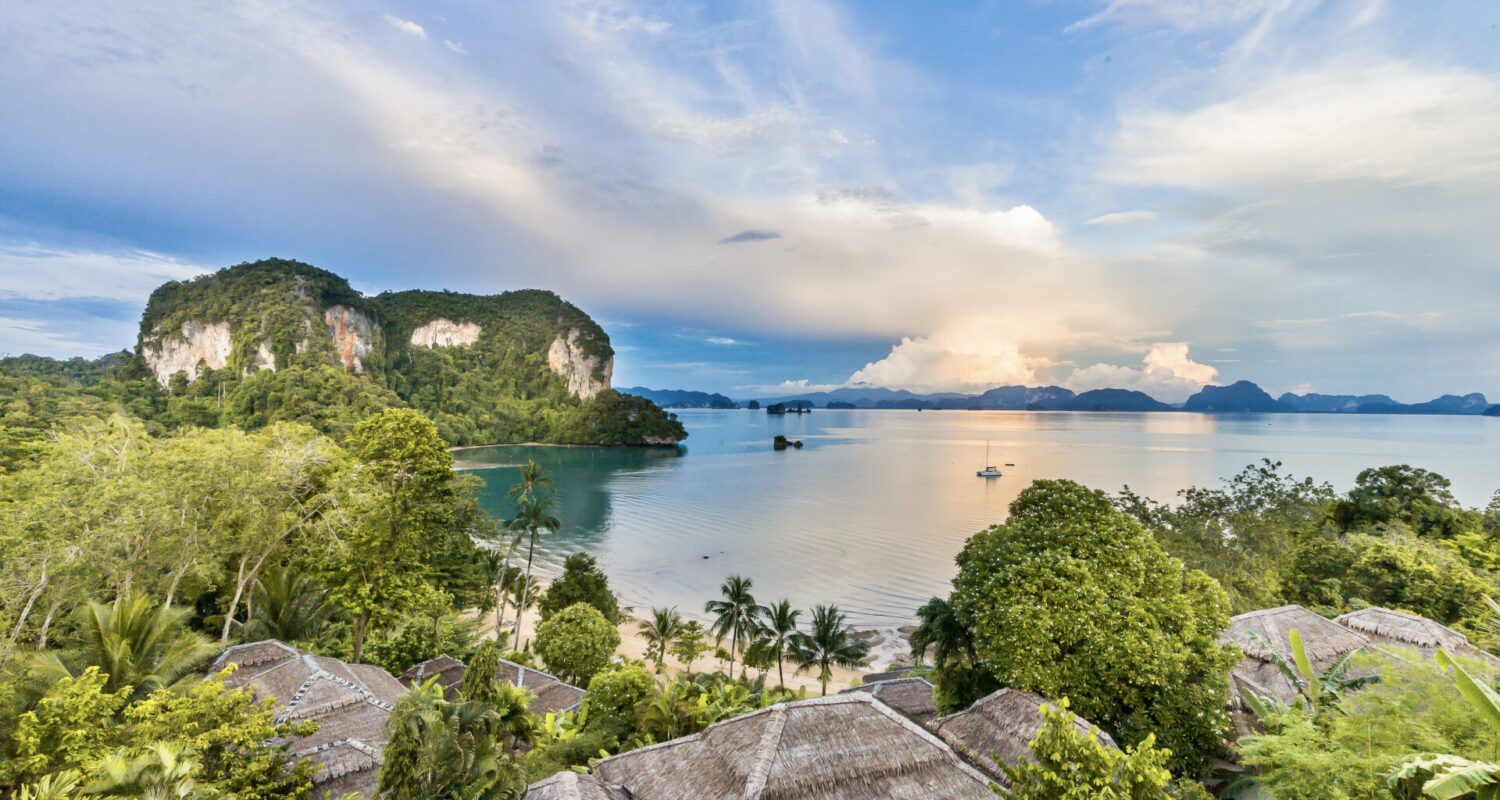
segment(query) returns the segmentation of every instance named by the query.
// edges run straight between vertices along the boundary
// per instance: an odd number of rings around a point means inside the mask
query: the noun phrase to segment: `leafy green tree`
[[[448,703],[435,679],[403,695],[389,721],[390,739],[385,750],[379,781],[380,796],[392,800],[518,800],[526,791],[520,767],[506,752],[496,731],[501,727],[493,710],[478,702]]]
[[[587,697],[588,711],[588,725],[590,729],[607,731],[615,738],[622,740],[635,733],[639,725],[639,707],[658,690],[651,672],[637,662],[609,666],[596,674],[589,680]]]
[[[469,661],[459,689],[459,696],[462,701],[482,704],[495,712],[500,732],[504,734],[508,747],[513,750],[516,742],[532,742],[534,730],[537,724],[536,715],[530,712],[530,705],[534,697],[527,689],[501,681],[498,676],[502,658],[499,644],[492,640],[481,645]]]
[[[1079,730],[1065,697],[1055,707],[1042,706],[1044,725],[1031,743],[1033,758],[1018,765],[1001,767],[1012,785],[1007,793],[995,787],[996,794],[1019,800],[1170,800],[1184,795],[1174,791],[1168,766],[1170,753],[1155,747],[1154,737],[1149,735],[1137,746],[1121,750],[1103,744],[1093,731]],[[1197,795],[1205,800],[1210,796],[1199,787]]]
[[[846,622],[846,616],[838,610],[837,605],[818,605],[813,608],[808,631],[797,635],[795,642],[797,660],[800,669],[818,668],[822,694],[826,695],[833,665],[857,669],[868,654],[869,646],[852,638],[853,630]]]
[[[729,662],[731,670],[736,656],[737,647],[746,642],[757,623],[760,608],[757,604],[751,590],[753,583],[751,579],[732,574],[721,587],[722,600],[709,600],[705,605],[705,612],[715,615],[710,629],[716,639],[716,643],[721,643],[726,637],[730,639]]]
[[[577,685],[586,685],[594,675],[606,666],[621,641],[618,630],[594,607],[585,603],[579,603],[562,610],[538,627],[534,649],[550,672],[565,681]]]
[[[1298,546],[1293,565],[1286,573],[1287,599],[1335,615],[1364,604],[1403,609],[1452,626],[1483,615],[1483,597],[1496,591],[1494,581],[1468,564],[1449,544],[1415,536],[1402,522],[1389,522],[1356,534],[1309,537]]]
[[[1174,765],[1189,772],[1201,769],[1222,749],[1227,729],[1227,674],[1239,655],[1218,637],[1228,625],[1228,598],[1211,579],[1167,555],[1139,522],[1114,508],[1107,497],[1070,481],[1038,480],[1012,502],[1008,521],[972,536],[959,555],[952,602],[966,628],[972,631],[979,662],[1002,685],[1033,691],[1045,697],[1070,697],[1082,715],[1126,745],[1138,744],[1154,732],[1173,753]]]
[[[674,606],[670,608],[652,608],[652,619],[638,623],[642,637],[647,643],[647,658],[655,663],[657,672],[663,671],[666,652],[683,632],[683,619]]]
[[[358,461],[354,524],[344,531],[341,544],[327,559],[328,584],[334,601],[354,615],[355,625],[352,661],[360,662],[371,621],[378,623],[423,606],[433,591],[425,571],[428,543],[441,538],[437,533],[450,523],[454,491],[453,461],[432,423],[416,411],[396,408],[368,418],[358,424],[347,445]]]
[[[566,559],[563,573],[549,585],[538,606],[541,619],[545,621],[558,611],[579,602],[585,602],[595,607],[611,622],[618,624],[621,618],[616,597],[609,587],[607,576],[597,565],[593,557],[585,553],[575,553]]]
[[[1332,518],[1342,531],[1350,531],[1396,521],[1411,527],[1418,535],[1446,539],[1452,538],[1466,527],[1483,523],[1460,510],[1450,490],[1451,482],[1440,474],[1403,464],[1363,470],[1357,476],[1354,488],[1332,508]]]
[[[416,615],[409,616],[394,630],[371,641],[366,652],[367,660],[384,668],[393,674],[399,675],[418,663],[444,655],[467,661],[480,645],[478,631],[480,624],[478,620],[451,613],[439,614],[435,627],[431,617]]]
[[[763,607],[760,617],[761,621],[751,650],[757,650],[776,666],[778,674],[778,685],[785,687],[783,661],[793,656],[797,639],[800,610],[792,608],[788,600],[783,599],[774,605]]]
[[[686,672],[691,675],[694,662],[710,649],[705,640],[705,632],[701,624],[695,620],[689,620],[683,627],[675,641],[671,644],[670,652],[683,665]]]

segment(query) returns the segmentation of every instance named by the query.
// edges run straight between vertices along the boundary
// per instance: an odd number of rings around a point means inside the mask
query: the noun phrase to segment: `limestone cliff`
[[[549,368],[566,379],[569,392],[581,399],[590,399],[603,390],[610,388],[613,362],[612,356],[601,361],[598,355],[587,353],[580,343],[581,330],[575,328],[569,330],[565,336],[559,333],[549,348],[547,356]]]
[[[336,304],[324,311],[324,321],[328,326],[337,355],[344,368],[358,374],[364,373],[364,359],[373,351],[378,325],[359,310]]]
[[[185,372],[189,381],[195,380],[199,375],[198,365],[201,361],[214,370],[222,369],[227,365],[233,346],[230,325],[226,322],[207,323],[195,319],[182,322],[178,335],[157,329],[155,346],[147,344],[142,347],[141,355],[160,385],[166,388],[174,374],[180,371]]]
[[[438,347],[466,346],[476,343],[482,331],[480,326],[471,322],[457,322],[444,318],[437,318],[413,330],[410,339],[412,345],[431,348]]]

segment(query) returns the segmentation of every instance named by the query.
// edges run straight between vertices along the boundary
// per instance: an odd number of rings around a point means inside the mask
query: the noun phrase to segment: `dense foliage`
[[[585,603],[595,607],[610,623],[619,624],[620,612],[617,599],[609,587],[608,578],[598,566],[594,558],[586,553],[576,553],[566,559],[563,573],[550,584],[538,604],[542,621],[546,621],[562,610],[577,603]]]
[[[596,673],[605,667],[621,641],[618,629],[594,607],[586,603],[578,603],[561,610],[537,628],[535,649],[550,672],[566,682],[586,686]]]
[[[1222,751],[1229,720],[1226,710],[1227,673],[1239,655],[1217,637],[1228,625],[1228,604],[1223,592],[1210,578],[1167,555],[1142,525],[1113,508],[1107,496],[1071,482],[1042,480],[1023,490],[1012,504],[1008,521],[973,536],[959,555],[952,604],[963,626],[970,632],[979,665],[1001,685],[1033,691],[1045,697],[1070,697],[1081,715],[1102,727],[1124,745],[1138,744],[1154,733],[1173,754],[1173,766],[1198,771]]]

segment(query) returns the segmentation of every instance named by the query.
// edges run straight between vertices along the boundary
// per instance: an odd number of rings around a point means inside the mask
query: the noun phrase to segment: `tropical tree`
[[[1185,797],[1206,800],[1210,797],[1198,784],[1174,784],[1166,765],[1171,753],[1156,748],[1150,735],[1138,746],[1121,750],[1102,743],[1094,729],[1081,729],[1068,709],[1069,702],[1065,697],[1054,707],[1042,705],[1043,725],[1030,745],[1034,756],[1015,765],[1002,767],[1010,784],[1008,791],[992,786],[997,795],[1015,800],[1093,800],[1097,798],[1128,798],[1132,800],[1180,800]]]
[[[756,641],[752,644],[751,649],[758,651],[774,662],[778,673],[778,685],[785,687],[783,661],[793,655],[798,628],[798,618],[801,614],[801,610],[792,608],[788,600],[783,599],[774,605],[762,607]]]
[[[846,623],[846,616],[838,610],[837,605],[818,605],[813,608],[808,631],[796,635],[796,655],[800,670],[817,667],[823,695],[827,694],[828,683],[832,676],[832,667],[858,668],[868,654],[869,646],[852,638],[853,628]]]
[[[682,633],[684,627],[682,617],[675,607],[669,608],[652,608],[652,620],[639,623],[641,634],[647,643],[646,657],[655,663],[657,672],[661,672],[664,667],[666,652]]]
[[[512,641],[519,643],[524,614],[531,592],[535,544],[541,531],[557,531],[561,523],[551,515],[552,497],[546,494],[529,494],[520,497],[515,517],[507,524],[510,529],[521,532],[527,538],[527,560],[524,579],[520,584],[517,615]]]
[[[991,674],[978,666],[973,636],[948,599],[933,597],[916,611],[920,623],[910,637],[910,652],[919,664],[926,661],[930,650],[932,668],[930,675],[935,687],[935,700],[941,713],[953,713],[961,710],[1000,687]]]
[[[380,796],[389,800],[517,800],[524,792],[526,786],[519,767],[504,749],[496,732],[501,726],[494,711],[480,702],[448,703],[443,698],[443,690],[434,679],[402,696],[389,721],[390,738],[379,775]]]
[[[541,618],[545,620],[560,610],[579,602],[586,602],[592,605],[613,623],[620,623],[620,612],[617,599],[610,589],[607,576],[598,566],[593,556],[581,552],[570,555],[565,561],[563,573],[548,586],[538,605]]]
[[[459,696],[462,701],[482,704],[496,714],[497,733],[505,735],[507,748],[513,750],[516,742],[530,743],[537,719],[529,709],[534,695],[526,689],[503,681],[498,677],[502,659],[499,642],[488,641],[481,645],[470,660],[460,685]]]
[[[1471,797],[1481,800],[1492,800],[1500,795],[1500,764],[1472,760],[1454,755],[1423,754],[1410,757],[1390,776],[1388,783],[1394,794],[1402,789],[1418,788],[1422,796],[1436,800],[1454,800]],[[1500,693],[1486,683],[1471,676],[1446,649],[1440,648],[1434,657],[1442,667],[1453,671],[1458,691],[1496,732],[1500,732]]]
[[[1123,746],[1139,744],[1150,732],[1172,753],[1174,768],[1193,774],[1222,752],[1229,725],[1227,706],[1228,672],[1240,655],[1219,637],[1229,624],[1228,598],[1213,580],[1168,555],[1140,522],[1115,508],[1104,494],[1065,480],[1037,480],[1016,497],[1007,521],[972,536],[959,555],[952,602],[961,622],[972,633],[979,664],[1001,685],[1032,691],[1044,697],[1069,697],[1080,715],[1101,727]]]
[[[729,667],[731,671],[738,646],[747,639],[750,632],[754,630],[760,610],[751,592],[753,583],[751,579],[732,574],[721,586],[722,599],[708,601],[705,605],[705,611],[715,616],[710,629],[716,637],[716,642],[722,642],[726,637],[730,639],[729,656]]]
[[[90,602],[77,614],[77,629],[61,655],[50,653],[41,657],[43,675],[82,674],[88,667],[97,667],[105,677],[103,691],[110,693],[128,689],[127,699],[139,700],[160,689],[177,688],[196,680],[196,668],[216,652],[217,648],[205,637],[187,627],[191,612],[184,608],[165,608],[147,596],[121,597],[109,604]]]
[[[701,624],[695,620],[690,620],[684,624],[675,641],[670,645],[670,653],[679,660],[688,674],[692,673],[693,663],[709,649],[705,639],[705,632]]]
[[[330,600],[328,591],[318,580],[316,575],[293,564],[270,569],[259,576],[252,597],[252,616],[244,626],[246,640],[276,639],[288,642],[309,642],[318,638],[336,609]]]
[[[563,680],[576,685],[586,686],[595,673],[606,667],[621,641],[618,630],[594,607],[585,603],[578,603],[558,613],[538,627],[535,642],[535,650],[550,672]]]

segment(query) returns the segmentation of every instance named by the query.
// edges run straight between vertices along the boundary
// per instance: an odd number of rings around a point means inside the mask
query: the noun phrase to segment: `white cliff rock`
[[[147,346],[142,349],[143,358],[154,373],[159,384],[164,387],[169,385],[171,377],[178,371],[185,372],[189,381],[196,379],[200,360],[215,370],[224,368],[232,351],[232,341],[229,324],[225,322],[207,323],[196,320],[190,320],[182,324],[180,337],[168,335],[162,336],[158,349]]]
[[[260,370],[269,370],[274,372],[276,368],[275,358],[269,347],[269,343],[263,340],[259,344],[253,363],[256,368]]]
[[[552,372],[565,376],[569,391],[580,399],[590,399],[604,389],[610,388],[613,362],[611,358],[603,363],[603,380],[594,379],[595,369],[600,366],[600,359],[593,355],[585,355],[579,343],[580,331],[576,328],[568,331],[566,338],[560,333],[550,347],[548,353],[548,364]]]
[[[469,322],[456,323],[444,318],[438,318],[414,330],[411,335],[410,344],[431,348],[441,346],[461,346],[472,345],[477,341],[482,330],[479,325]]]
[[[334,344],[344,368],[358,374],[364,372],[362,359],[372,351],[376,327],[373,321],[358,310],[340,305],[328,307],[324,314],[324,321],[329,327]]]

